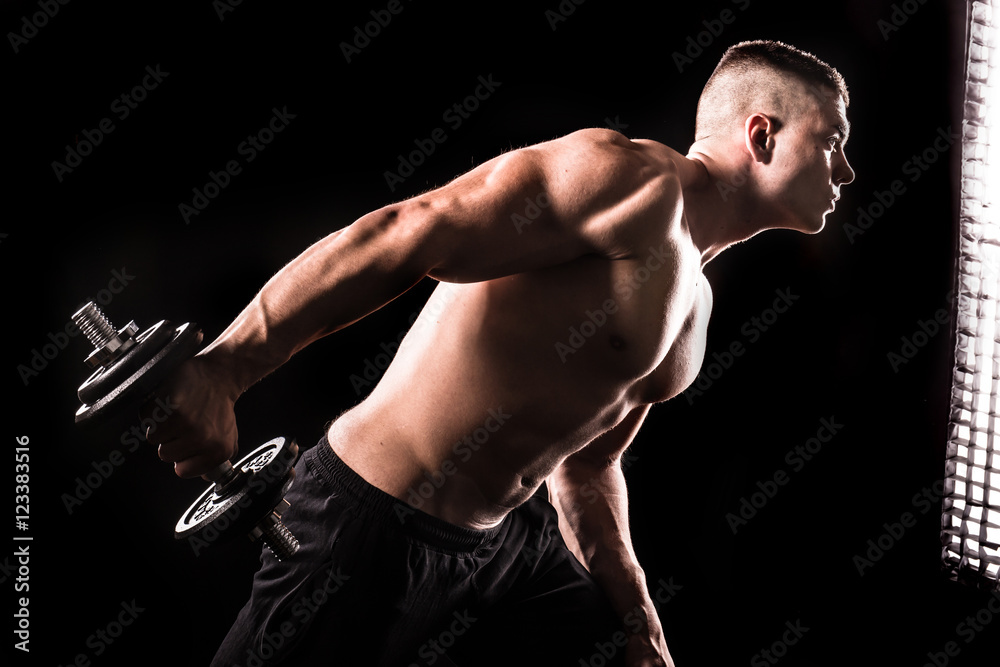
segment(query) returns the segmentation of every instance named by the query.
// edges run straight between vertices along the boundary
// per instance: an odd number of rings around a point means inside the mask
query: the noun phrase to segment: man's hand
[[[667,649],[661,628],[654,611],[653,617],[647,617],[649,623],[644,631],[631,635],[626,646],[625,661],[627,667],[676,667]]]
[[[147,440],[157,446],[160,460],[174,463],[174,471],[179,477],[190,478],[205,474],[224,461],[234,457],[238,448],[234,405],[241,392],[221,369],[206,356],[196,356],[179,366],[158,390],[160,405],[154,409],[155,402],[148,403],[141,411],[143,417],[152,417],[156,425],[146,431]],[[164,403],[168,407],[166,420],[162,416]]]

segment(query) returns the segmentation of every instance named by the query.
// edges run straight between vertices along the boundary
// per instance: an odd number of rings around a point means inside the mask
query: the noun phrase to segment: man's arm
[[[401,295],[426,276],[452,282],[481,281],[555,265],[589,254],[623,258],[645,241],[643,221],[669,215],[671,172],[663,165],[653,165],[647,150],[608,130],[589,130],[496,157],[441,188],[370,213],[312,246],[274,276],[228,328],[191,362],[184,364],[164,390],[177,408],[171,418],[147,437],[160,447],[160,458],[175,462],[175,472],[182,477],[198,476],[236,453],[236,427],[233,406],[243,392],[307,345],[358,320]],[[544,193],[550,203],[521,235],[511,218]]]
[[[645,575],[634,553],[629,532],[627,490],[619,459],[639,429],[649,409],[648,404],[633,410],[616,426],[564,461],[547,480],[550,496],[559,516],[560,528],[569,547],[607,594],[618,618],[629,620],[626,630],[629,634],[626,656],[629,665],[639,667],[672,666],[656,611],[646,585]],[[633,623],[643,623],[641,628],[635,629]]]

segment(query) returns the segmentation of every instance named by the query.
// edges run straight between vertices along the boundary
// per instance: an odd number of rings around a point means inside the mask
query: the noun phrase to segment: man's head
[[[776,227],[786,227],[814,234],[822,229],[826,212],[832,211],[832,200],[839,196],[839,187],[853,180],[854,174],[842,152],[850,129],[845,116],[850,97],[844,80],[835,69],[812,55],[780,42],[761,40],[736,44],[726,51],[707,83],[699,100],[696,121],[696,144],[727,160],[729,168],[745,171],[750,189]]]
[[[846,84],[837,70],[810,54],[781,42],[765,40],[738,43],[726,51],[704,88],[698,104],[696,123],[696,141],[743,125],[745,117],[755,111],[767,110],[781,118],[808,109],[808,102],[821,103],[837,97],[843,99],[845,109],[849,104],[849,95]],[[803,89],[808,95],[802,96]]]

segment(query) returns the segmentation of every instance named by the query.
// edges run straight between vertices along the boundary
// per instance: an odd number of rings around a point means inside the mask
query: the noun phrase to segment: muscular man
[[[216,657],[216,665],[590,664],[600,643],[607,664],[672,665],[659,619],[630,540],[626,488],[619,462],[653,404],[676,396],[697,377],[703,358],[713,295],[702,268],[721,251],[766,229],[782,228],[817,234],[853,172],[846,158],[848,92],[839,73],[809,54],[776,42],[749,42],[729,49],[704,89],[698,108],[695,141],[686,156],[652,140],[630,140],[613,131],[591,129],[498,156],[440,188],[372,212],[309,248],[270,280],[227,330],[174,376],[168,394],[179,409],[150,436],[180,477],[198,476],[236,452],[234,404],[242,393],[305,346],[368,315],[427,277],[439,283],[384,376],[368,397],[332,423],[325,438],[300,459],[286,519],[303,544],[299,553],[282,563],[265,553],[251,597]]]

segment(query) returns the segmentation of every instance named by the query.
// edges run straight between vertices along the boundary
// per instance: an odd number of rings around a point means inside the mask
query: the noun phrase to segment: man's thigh
[[[542,492],[516,511],[521,525],[512,526],[506,547],[514,551],[510,570],[514,575],[514,582],[496,581],[503,588],[468,633],[449,654],[457,665],[484,665],[534,664],[551,666],[612,665],[622,664],[625,649],[621,645],[627,637],[622,621],[613,611],[609,600],[599,585],[567,548],[558,529],[557,515]],[[491,590],[483,591],[485,599],[492,600]],[[523,541],[517,533],[523,530],[527,531]]]
[[[293,506],[285,517],[289,529],[300,538],[300,551],[283,563],[264,553],[261,568],[255,576],[251,598],[238,617],[213,662],[217,667],[279,665],[306,667],[314,665],[409,665],[409,658],[423,642],[453,621],[450,610],[469,608],[473,602],[471,580],[477,561],[468,554],[448,551],[415,538],[391,511],[377,514],[364,505],[345,500],[345,489],[332,487],[317,459],[330,459],[329,452],[321,449],[308,451],[296,467],[296,481],[287,497]]]
[[[293,510],[286,515],[289,527],[303,542],[299,554],[283,564],[266,553],[250,599],[216,657],[215,665],[389,665],[416,666],[540,664],[586,666],[621,626],[599,586],[566,547],[558,530],[558,518],[542,491],[512,513],[492,538],[474,546],[437,541],[415,540],[412,529],[418,518],[389,509],[379,522],[362,506],[341,503],[342,491],[330,477],[328,468],[340,466],[325,449],[307,452],[297,466],[296,482],[289,496]],[[602,665],[616,664],[606,654]],[[350,473],[339,467],[339,479]],[[445,532],[462,531],[438,525]],[[396,517],[406,516],[405,527]],[[434,526],[435,519],[422,517]]]

